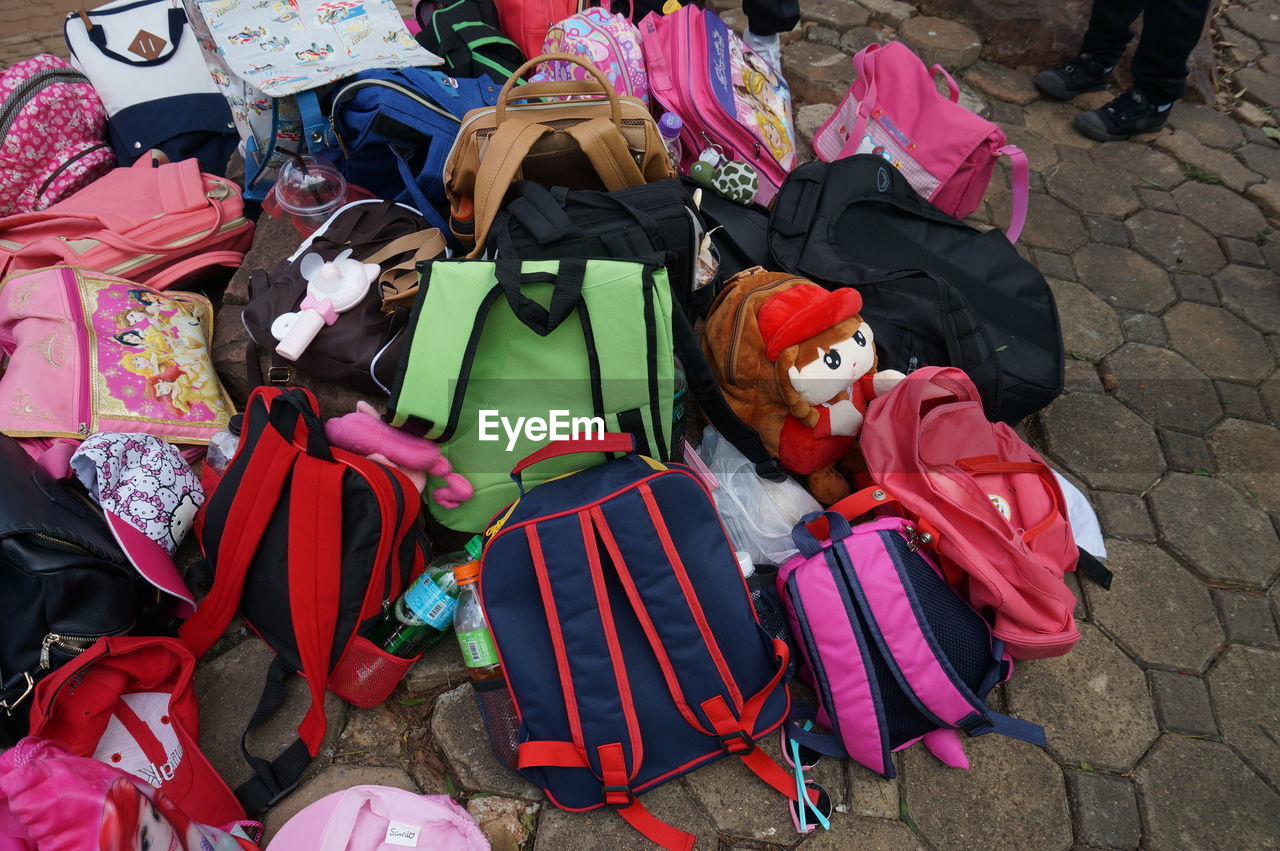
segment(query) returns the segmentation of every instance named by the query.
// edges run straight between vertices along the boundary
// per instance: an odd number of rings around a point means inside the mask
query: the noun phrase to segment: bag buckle
[[[268,383],[274,385],[282,385],[289,384],[292,380],[292,370],[290,366],[275,365],[269,367],[267,375]]]
[[[630,806],[634,801],[634,795],[628,785],[603,785],[604,801],[607,806],[620,809]]]
[[[751,752],[757,746],[745,730],[738,730],[733,732],[718,736],[721,746],[728,755],[742,755]]]
[[[33,693],[34,687],[34,680],[30,672],[23,671],[23,676],[25,679],[25,689],[21,695],[14,700],[4,700],[0,701],[0,708],[4,709],[7,716],[12,717],[17,707],[25,701]]]

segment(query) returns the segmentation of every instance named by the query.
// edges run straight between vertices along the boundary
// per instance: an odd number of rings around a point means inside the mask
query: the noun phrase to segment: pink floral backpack
[[[649,84],[638,30],[628,17],[612,13],[602,7],[589,7],[551,26],[543,43],[542,54],[563,53],[581,57],[592,63],[608,78],[620,95],[634,96],[649,105]],[[584,80],[591,79],[584,68],[564,61],[551,61],[540,64],[530,82]]]
[[[41,210],[69,196],[112,169],[116,162],[114,153],[105,140],[106,112],[96,92],[85,76],[57,56],[41,54],[13,65],[0,75],[0,215]]]

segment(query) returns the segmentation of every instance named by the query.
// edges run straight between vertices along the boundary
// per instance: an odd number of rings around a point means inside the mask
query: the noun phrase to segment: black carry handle
[[[307,455],[326,461],[334,461],[331,448],[325,433],[323,424],[311,406],[309,398],[305,392],[299,388],[291,388],[281,392],[272,401],[270,406],[269,423],[278,431],[287,437],[292,437],[300,418],[307,431]]]
[[[1083,548],[1078,547],[1078,554],[1077,571],[1104,589],[1109,590],[1113,580],[1113,573],[1107,568],[1094,556]]]
[[[187,19],[184,9],[176,7],[168,10],[169,44],[172,48],[168,54],[152,59],[133,59],[108,48],[105,28],[101,26],[92,26],[86,33],[92,44],[98,48],[101,53],[117,61],[137,67],[148,67],[163,64],[176,55],[182,38]],[[109,14],[112,10],[89,12],[89,16]]]
[[[269,665],[265,684],[255,711],[242,735],[241,742],[242,755],[255,774],[235,790],[235,795],[250,817],[261,810],[274,804],[291,792],[312,760],[311,756],[302,740],[298,738],[275,758],[269,761],[250,753],[247,744],[248,735],[274,714],[283,703],[286,695],[285,680],[294,673],[287,662],[277,654]]]
[[[507,257],[494,261],[494,272],[513,312],[522,323],[540,336],[546,337],[560,325],[576,308],[581,298],[581,292],[586,270],[586,261],[579,259],[558,261],[558,273],[524,273],[519,259]],[[522,293],[521,286],[533,283],[549,283],[554,287],[549,309],[545,308]]]

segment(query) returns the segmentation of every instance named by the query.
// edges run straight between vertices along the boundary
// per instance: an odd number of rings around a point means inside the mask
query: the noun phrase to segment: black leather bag
[[[116,544],[99,510],[86,496],[49,476],[10,438],[0,434],[0,625],[0,746],[10,745],[26,734],[32,688],[41,678],[88,648],[98,637],[124,634],[134,627],[149,599],[154,603],[155,591],[143,581]]]
[[[1036,268],[1021,257],[1000,230],[981,232],[943,213],[918,195],[899,171],[879,157],[866,153],[828,163],[807,163],[789,174],[772,206],[768,243],[775,267],[830,286],[853,286],[864,293],[863,315],[872,325],[882,355],[881,366],[907,372],[919,366],[953,366],[963,369],[980,389],[988,419],[1014,423],[1049,404],[1063,390],[1065,358],[1058,316],[1051,289]]]

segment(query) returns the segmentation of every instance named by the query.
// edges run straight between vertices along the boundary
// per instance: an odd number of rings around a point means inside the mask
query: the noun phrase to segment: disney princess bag
[[[214,370],[207,346],[212,336],[212,306],[204,296],[188,292],[159,292],[117,277],[68,266],[57,266],[8,276],[0,285],[0,348],[10,359],[0,383],[0,432],[16,438],[35,457],[49,444],[22,438],[81,438],[101,431],[149,433],[175,444],[203,444],[236,413]]]

